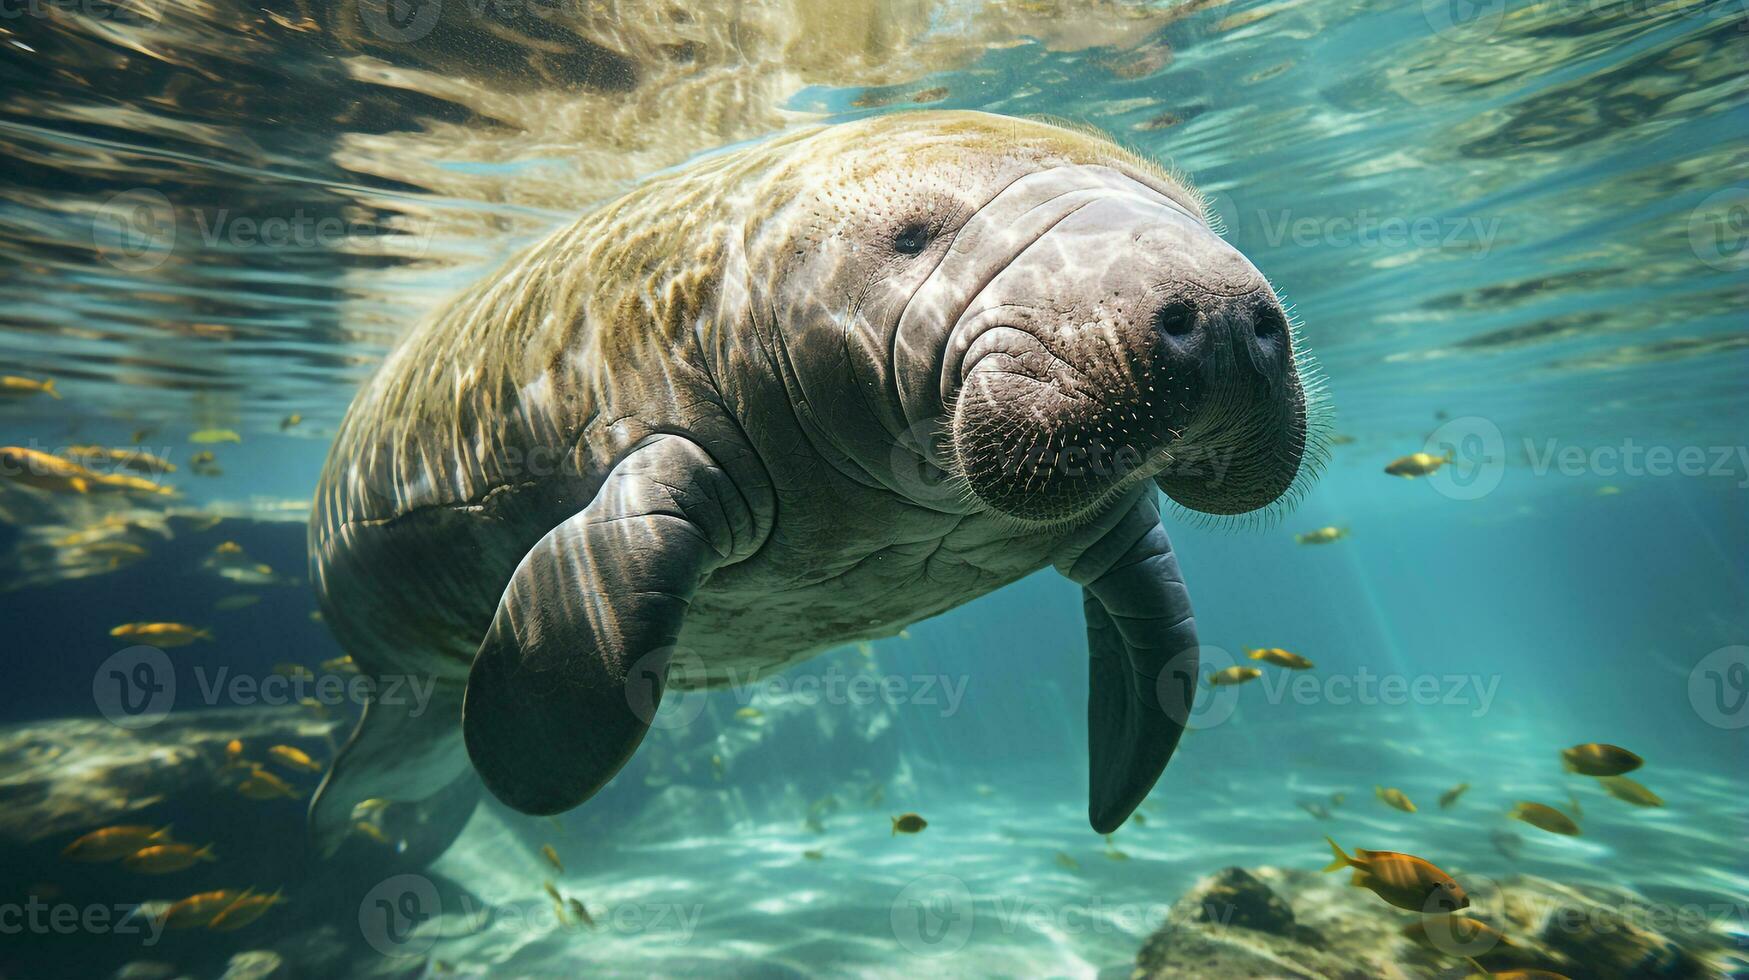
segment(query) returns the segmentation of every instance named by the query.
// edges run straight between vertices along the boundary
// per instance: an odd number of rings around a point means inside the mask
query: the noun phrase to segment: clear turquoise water
[[[556,827],[488,806],[432,870],[448,916],[386,956],[353,915],[360,883],[302,895],[267,932],[179,937],[148,950],[28,935],[0,963],[21,976],[102,975],[128,959],[166,960],[204,977],[244,950],[337,945],[349,972],[417,976],[430,960],[494,975],[797,973],[1079,976],[1126,965],[1171,900],[1199,876],[1229,864],[1323,865],[1326,832],[1347,846],[1409,850],[1478,880],[1519,872],[1632,887],[1675,907],[1702,907],[1744,941],[1749,708],[1730,665],[1749,658],[1746,258],[1749,254],[1749,24],[1741,4],[1486,4],[1454,27],[1444,5],[1307,1],[1181,9],[1066,7],[1044,18],[970,4],[892,18],[892,45],[858,62],[723,45],[707,30],[693,69],[650,68],[630,87],[597,78],[537,84],[512,61],[484,83],[424,48],[366,43],[332,10],[169,7],[146,25],[66,9],[4,21],[0,118],[1,373],[56,378],[66,399],[0,402],[0,442],[44,448],[130,439],[178,459],[211,447],[224,475],[177,477],[187,505],[255,516],[307,497],[349,396],[415,314],[614,186],[783,123],[931,105],[1053,116],[1096,127],[1187,172],[1211,198],[1233,240],[1286,295],[1324,369],[1342,443],[1300,508],[1267,527],[1179,521],[1173,533],[1207,643],[1229,651],[1283,645],[1318,662],[1311,691],[1280,688],[1279,675],[1215,696],[1113,858],[1085,823],[1084,655],[1077,595],[1054,576],[1035,577],[862,653],[845,649],[797,669],[791,690],[857,675],[893,680],[898,702],[799,704],[760,689],[705,697],[699,721],[649,745],[608,791]],[[139,617],[216,622],[220,641],[190,654],[248,670],[339,655],[310,609],[296,521],[233,521],[222,531],[287,573],[248,611],[211,611],[234,587],[195,575],[201,551],[171,543],[118,572],[0,592],[7,722],[91,715],[90,672],[114,649],[102,626]],[[1557,749],[1589,740],[1634,748],[1665,808],[1631,808],[1560,768]],[[149,191],[172,203],[177,234],[145,233],[146,269],[108,218]],[[239,219],[342,215],[343,235],[263,244],[237,232]],[[1521,798],[1565,806],[1571,794],[1584,806],[1583,836],[1557,838],[1503,816]],[[944,892],[962,896],[969,930],[928,943],[905,910]],[[540,885],[547,877],[588,903],[602,927],[584,934],[554,927]],[[1460,460],[1434,481],[1383,475],[1389,459],[1447,441]],[[182,883],[113,884],[135,902],[232,882],[206,867]],[[1374,801],[1373,785],[1399,786],[1422,806],[1411,816]],[[930,819],[923,835],[891,838],[888,817],[910,809]],[[1351,531],[1340,543],[1302,547],[1292,534],[1330,524]],[[1348,683],[1388,677],[1404,693],[1367,699]],[[244,441],[201,448],[188,434],[233,427]],[[1296,804],[1348,794],[1322,821]],[[1433,800],[1458,781],[1473,788],[1449,811]],[[548,841],[568,857],[561,877],[537,853]],[[1496,847],[1501,830],[1521,838],[1516,858]],[[634,106],[635,126],[600,113]]]

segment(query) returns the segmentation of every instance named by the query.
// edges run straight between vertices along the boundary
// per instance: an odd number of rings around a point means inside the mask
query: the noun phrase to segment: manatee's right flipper
[[[526,555],[513,576],[472,667],[463,708],[463,734],[469,756],[488,788],[507,804],[526,813],[553,814],[578,806],[605,785],[631,757],[651,724],[690,600],[711,572],[752,548],[752,512],[727,476],[698,445],[683,437],[663,434],[646,441],[619,463],[588,507],[552,530]]]
[[[1089,822],[1101,834],[1115,832],[1148,794],[1174,752],[1189,717],[1199,665],[1196,625],[1185,584],[1150,489],[1071,537],[1057,566],[1067,577],[1083,586],[1090,659],[1088,723],[1090,762]]]
[[[474,782],[461,741],[456,737],[455,720],[460,712],[462,687],[453,681],[414,678],[381,681],[374,699],[365,706],[361,720],[325,775],[309,807],[309,830],[318,853],[331,856],[354,827],[353,808],[371,798],[414,804],[442,796],[446,809],[463,808],[460,814],[421,814],[420,821],[444,822],[453,815],[457,832],[472,809],[472,800],[459,791],[443,793],[458,781]]]

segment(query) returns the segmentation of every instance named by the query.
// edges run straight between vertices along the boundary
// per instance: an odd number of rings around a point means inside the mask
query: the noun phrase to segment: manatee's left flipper
[[[586,509],[554,528],[523,558],[501,600],[495,618],[473,664],[463,705],[463,733],[468,753],[487,787],[508,805],[527,813],[552,814],[577,806],[604,786],[630,758],[650,725],[690,600],[715,568],[743,555],[753,541],[751,511],[729,478],[696,443],[677,435],[653,436],[620,462]]]
[[[1120,508],[1069,540],[1056,568],[1084,588],[1084,606],[1090,650],[1089,733],[1090,771],[1089,821],[1100,834],[1114,832],[1149,793],[1178,744],[1193,700],[1198,666],[1198,639],[1186,588],[1152,494],[1147,492],[1126,509]]]
[[[457,783],[473,783],[465,753],[454,729],[463,696],[459,683],[445,679],[383,678],[373,699],[365,704],[359,723],[325,775],[310,803],[308,826],[318,853],[330,857],[355,830],[354,807],[370,798],[418,804],[441,797],[445,807],[465,810],[456,816],[456,833],[473,808]]]

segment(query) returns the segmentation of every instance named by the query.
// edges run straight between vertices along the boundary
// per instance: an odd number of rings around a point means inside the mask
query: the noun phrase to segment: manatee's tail
[[[1339,870],[1352,865],[1352,860],[1331,837],[1326,836],[1326,840],[1332,850],[1334,857],[1333,861],[1322,869],[1326,873]]]
[[[413,805],[395,824],[417,831],[453,838],[472,811],[478,784],[462,743],[459,721],[463,687],[453,682],[434,680],[424,692],[409,682],[399,692],[385,685],[365,707],[360,721],[317,789],[309,810],[309,829],[315,850],[324,857],[332,856],[355,830],[355,807],[370,799]],[[422,842],[440,853],[450,840]]]

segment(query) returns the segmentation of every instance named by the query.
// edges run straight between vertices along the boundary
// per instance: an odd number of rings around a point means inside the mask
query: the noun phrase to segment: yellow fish
[[[1441,794],[1438,801],[1442,809],[1448,808],[1455,804],[1458,800],[1469,788],[1469,783],[1460,783]]]
[[[1262,671],[1258,668],[1239,666],[1233,666],[1210,674],[1207,680],[1208,685],[1212,687],[1238,685],[1253,680],[1261,676]]]
[[[177,471],[176,464],[138,448],[111,448],[95,445],[70,446],[64,454],[68,457],[84,461],[95,461],[114,462],[125,468],[154,475]]]
[[[823,850],[815,849],[811,849],[803,851],[803,858],[810,860],[820,860],[824,859],[825,854]]]
[[[164,925],[172,930],[207,926],[219,914],[235,903],[250,895],[252,888],[240,892],[229,889],[221,889],[192,895],[171,905],[161,916]]]
[[[1643,765],[1643,759],[1636,754],[1621,747],[1605,743],[1586,743],[1561,750],[1564,769],[1586,776],[1600,777],[1619,776],[1637,769]]]
[[[133,640],[164,648],[174,648],[189,645],[198,640],[212,641],[213,637],[210,631],[179,623],[167,622],[144,622],[119,625],[109,630],[109,635],[120,639]]]
[[[267,750],[267,754],[273,759],[288,768],[305,772],[321,772],[324,767],[303,751],[294,747],[282,744],[273,746]]]
[[[1616,798],[1635,805],[1647,807],[1663,807],[1663,800],[1646,787],[1625,776],[1601,777],[1600,782],[1608,793]]]
[[[1375,786],[1375,795],[1382,801],[1388,805],[1405,812],[1413,813],[1417,812],[1417,808],[1409,798],[1401,791],[1395,788],[1388,788]]]
[[[303,419],[302,415],[297,413],[293,413],[284,417],[280,423],[280,430],[285,431],[302,423]]]
[[[1323,544],[1338,541],[1346,537],[1348,533],[1346,529],[1334,526],[1326,526],[1309,532],[1299,533],[1294,535],[1296,543],[1303,545]]]
[[[198,444],[210,444],[224,442],[240,443],[242,440],[239,434],[231,429],[214,429],[197,430],[188,437],[188,441]]]
[[[128,541],[113,540],[98,542],[78,548],[78,553],[83,556],[109,559],[111,566],[115,567],[125,562],[136,561],[147,557],[149,553],[146,548]]]
[[[283,901],[282,890],[277,890],[269,895],[246,893],[224,908],[207,923],[208,928],[214,931],[231,931],[242,928],[256,921],[270,909]]]
[[[221,598],[214,603],[214,609],[218,611],[236,611],[254,606],[261,601],[261,596],[252,594],[239,594]]]
[[[353,822],[353,831],[380,844],[392,847],[393,842],[383,830],[375,824],[368,821],[361,820]]]
[[[216,569],[246,571],[269,575],[273,569],[269,566],[258,562],[246,554],[243,548],[233,541],[226,541],[217,546],[204,562],[205,567]]]
[[[1423,858],[1398,852],[1357,850],[1351,858],[1331,838],[1326,837],[1335,859],[1322,870],[1329,873],[1346,867],[1355,869],[1349,885],[1366,888],[1393,906],[1413,912],[1453,912],[1468,907],[1469,900],[1463,888],[1451,877]]]
[[[1071,871],[1078,871],[1080,867],[1079,863],[1070,855],[1061,851],[1057,851],[1054,856],[1055,862],[1060,866]]]
[[[15,376],[0,376],[0,398],[21,398],[34,396],[40,394],[46,394],[57,401],[62,397],[55,388],[55,381],[51,379],[37,380]]]
[[[84,862],[103,862],[119,860],[145,847],[170,841],[170,827],[155,828],[135,825],[116,825],[89,832],[69,844],[62,852],[62,856],[70,860]]]
[[[572,915],[589,928],[594,929],[596,924],[583,903],[574,897],[567,900],[567,905]]]
[[[1568,836],[1578,836],[1582,832],[1574,820],[1558,810],[1540,803],[1519,801],[1507,815],[1512,818],[1520,820],[1545,831]]]
[[[171,873],[187,869],[200,862],[213,862],[217,860],[210,844],[197,849],[191,845],[168,843],[148,846],[123,859],[122,865],[129,870],[141,873],[156,874]]]
[[[1280,648],[1262,648],[1247,651],[1249,658],[1255,660],[1261,660],[1284,668],[1300,670],[1309,669],[1315,666],[1313,662],[1304,657]]]
[[[238,786],[238,792],[248,799],[262,801],[283,798],[295,798],[300,795],[292,786],[279,777],[265,770],[257,768]]]
[[[1465,957],[1476,972],[1467,975],[1463,980],[1570,980],[1568,976],[1551,971],[1533,968],[1490,971],[1473,958]]]
[[[54,492],[87,494],[103,490],[103,476],[73,462],[52,454],[22,447],[0,447],[0,475],[14,482],[36,489]]]
[[[549,844],[544,844],[541,849],[542,856],[561,874],[564,874],[564,868],[555,849]]]
[[[139,493],[163,496],[178,496],[175,488],[141,478],[117,474],[101,475],[97,490],[107,492]]]
[[[1486,923],[1464,916],[1443,914],[1419,918],[1407,924],[1400,930],[1402,935],[1418,945],[1435,952],[1444,952],[1455,944],[1471,948],[1484,941],[1487,949],[1513,945],[1502,933]]]
[[[759,709],[749,706],[738,709],[735,713],[735,717],[747,720],[755,720],[763,717],[763,713]]]
[[[1437,456],[1424,452],[1417,452],[1394,460],[1385,467],[1384,472],[1390,475],[1408,478],[1415,478],[1430,475],[1445,465],[1453,461],[1453,453],[1449,450],[1444,456]]]
[[[916,813],[907,813],[891,818],[892,824],[892,837],[901,833],[908,834],[915,834],[920,832],[928,826],[927,821]]]
[[[323,670],[332,673],[348,672],[353,673],[359,672],[358,668],[349,654],[323,661],[320,665]]]
[[[239,739],[234,738],[227,743],[225,748],[227,764],[241,764],[244,751],[244,743]]]

